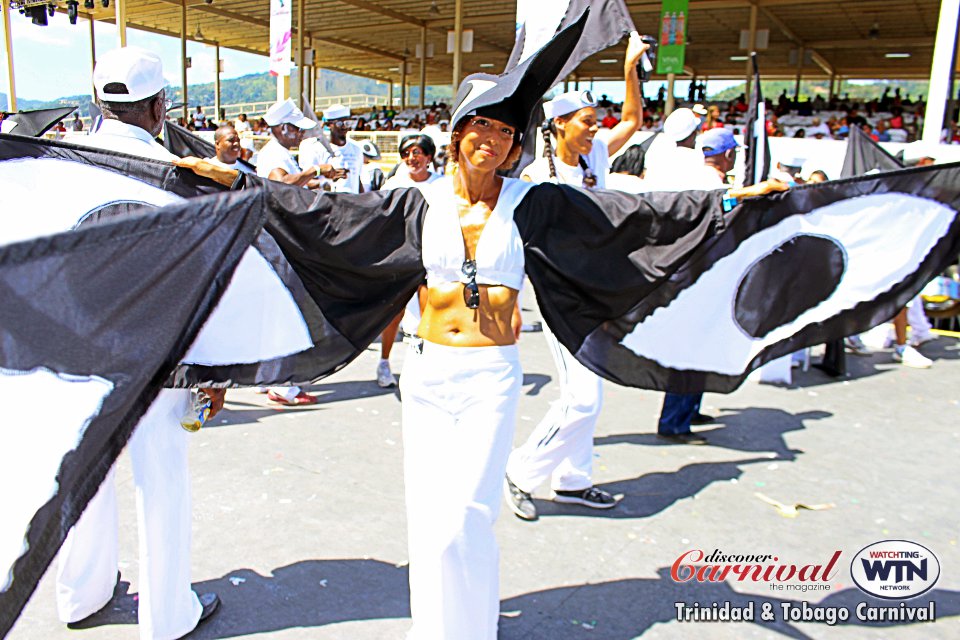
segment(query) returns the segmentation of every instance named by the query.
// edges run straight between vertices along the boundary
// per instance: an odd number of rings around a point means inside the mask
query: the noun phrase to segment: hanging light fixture
[[[440,10],[438,6],[437,0],[432,0],[431,6],[430,6],[429,10],[429,14],[431,15],[435,15],[435,16],[440,14]]]
[[[197,40],[203,40],[205,39],[203,34],[199,23],[197,23],[197,26],[196,31],[194,35],[194,39]]]

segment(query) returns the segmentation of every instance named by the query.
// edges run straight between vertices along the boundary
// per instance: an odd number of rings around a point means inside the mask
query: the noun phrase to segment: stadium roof
[[[759,53],[763,77],[795,77],[799,68],[803,77],[884,78],[929,78],[940,2],[929,0],[690,0],[686,72],[699,78],[732,79],[745,77],[744,49],[740,47],[741,31],[749,29],[753,11],[757,29],[769,31],[769,45]],[[452,83],[452,54],[446,54],[447,32],[454,28],[454,0],[326,0],[305,3],[306,48],[315,50],[315,66],[393,82],[401,80],[401,61],[408,60],[408,84],[419,83],[419,61],[415,56],[423,27],[436,55],[426,62],[427,85]],[[182,1],[187,5],[187,38],[192,40],[259,54],[268,52],[269,2],[260,0],[126,0],[127,26],[176,37],[180,37]],[[463,1],[463,29],[473,29],[474,52],[463,54],[462,73],[501,71],[513,46],[516,2],[485,0]],[[580,79],[622,78],[623,45],[593,56],[578,69]],[[661,0],[638,0],[626,2],[640,32],[657,33]],[[115,22],[114,4],[104,10],[98,2],[93,14],[97,20]],[[294,8],[294,31],[298,27]]]

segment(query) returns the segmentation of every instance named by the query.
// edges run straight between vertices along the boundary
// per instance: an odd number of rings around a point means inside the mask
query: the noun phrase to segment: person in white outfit
[[[319,188],[325,179],[337,179],[346,175],[342,169],[336,169],[330,164],[308,162],[301,156],[299,164],[290,151],[297,148],[303,139],[304,131],[315,127],[317,123],[305,116],[291,98],[271,105],[263,117],[270,129],[272,138],[260,151],[257,158],[257,173],[260,177],[306,188]],[[307,393],[298,386],[260,388],[272,402],[287,406],[310,405],[318,403],[317,397]]]
[[[395,174],[386,180],[382,188],[384,190],[407,187],[419,187],[428,185],[443,176],[431,171],[436,151],[435,144],[429,136],[422,134],[410,134],[402,138],[398,148],[402,163]],[[415,327],[419,324],[420,314],[419,294],[415,294],[408,303],[404,311],[393,320],[381,334],[381,358],[377,368],[376,377],[378,385],[382,388],[396,386],[396,380],[390,366],[389,358],[401,323],[406,327]],[[415,329],[407,333],[416,333]]]
[[[139,530],[139,633],[142,640],[171,640],[186,635],[217,609],[220,600],[215,593],[196,595],[190,582],[191,507],[187,452],[190,435],[179,424],[192,405],[190,390],[162,390],[134,430],[128,445],[133,471]],[[108,52],[98,60],[93,78],[104,119],[98,131],[84,139],[84,145],[161,160],[178,160],[153,139],[161,130],[167,108],[161,62],[157,55],[132,46]],[[111,469],[100,489],[69,533],[59,554],[56,573],[57,608],[60,619],[71,625],[96,613],[110,602],[118,579],[117,511],[114,476],[116,470]],[[224,390],[204,389],[214,401],[212,415],[222,407]]]
[[[323,111],[323,117],[329,128],[330,150],[316,138],[305,141],[300,150],[300,164],[312,164],[319,165],[330,164],[338,169],[342,169],[345,173],[330,181],[328,185],[333,192],[356,193],[363,192],[361,181],[363,166],[363,149],[360,144],[347,138],[347,122],[350,117],[350,110],[345,106],[336,104]]]
[[[504,487],[505,496],[512,511],[523,520],[536,520],[538,516],[532,493],[549,478],[555,501],[602,509],[613,508],[618,499],[592,484],[592,467],[594,430],[602,407],[602,379],[578,362],[545,326],[544,334],[557,367],[560,395],[525,443],[510,455]],[[546,157],[540,158],[524,169],[520,178],[534,182],[552,182],[586,188],[605,188],[611,158],[636,132],[642,119],[642,102],[637,67],[640,57],[649,47],[635,34],[628,45],[624,63],[626,91],[621,120],[611,131],[605,142],[595,136],[599,128],[597,118],[597,102],[590,91],[574,91],[562,94],[543,105],[549,131],[557,136],[556,153],[554,157],[549,133],[544,129]]]

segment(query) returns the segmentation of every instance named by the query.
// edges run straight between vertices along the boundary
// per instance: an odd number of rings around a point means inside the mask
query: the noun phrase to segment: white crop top
[[[483,285],[502,285],[518,290],[522,287],[524,275],[524,261],[523,244],[513,217],[515,208],[534,184],[525,181],[504,178],[497,203],[481,233],[475,253],[477,268],[476,282]],[[468,283],[469,279],[462,271],[465,255],[464,243],[451,177],[445,177],[420,188],[429,205],[424,221],[422,236],[422,259],[427,275],[427,287],[450,282]]]

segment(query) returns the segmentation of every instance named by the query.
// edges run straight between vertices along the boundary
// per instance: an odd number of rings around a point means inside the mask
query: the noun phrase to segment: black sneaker
[[[666,434],[658,433],[657,437],[676,444],[680,444],[703,445],[708,443],[707,437],[690,432],[685,433],[671,434]]]
[[[516,516],[523,520],[530,521],[534,521],[538,519],[537,509],[535,504],[532,499],[531,494],[522,490],[513,483],[508,476],[506,476],[504,486],[504,495],[509,506]]]
[[[570,491],[554,491],[555,494],[554,501],[560,503],[577,504],[597,509],[609,509],[615,507],[619,500],[609,493],[594,486],[584,490]]]
[[[714,423],[717,419],[713,416],[697,412],[697,413],[692,416],[691,421],[691,425],[704,425]]]

